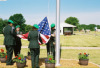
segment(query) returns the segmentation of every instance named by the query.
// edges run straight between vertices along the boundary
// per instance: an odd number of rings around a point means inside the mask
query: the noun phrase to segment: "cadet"
[[[21,37],[20,39],[17,35],[16,37],[15,39],[16,41],[16,46],[14,48],[14,52],[15,56],[19,56],[17,55],[20,54],[21,48],[21,44],[22,46],[21,41]],[[16,27],[16,32],[18,36],[19,35],[23,33],[20,31],[20,26],[18,24]]]
[[[47,42],[49,43],[46,43],[47,52],[47,56],[50,55],[50,41]]]
[[[51,32],[50,45],[51,53],[52,53],[54,60],[55,58],[55,24],[51,24]]]
[[[28,39],[30,41],[29,46],[31,54],[32,64],[32,68],[35,68],[36,65],[36,68],[39,68],[39,61],[40,47],[38,42],[39,38],[41,40],[40,43],[42,41],[39,34],[38,30],[39,26],[36,24],[33,25],[33,30],[29,32]]]
[[[4,26],[3,34],[4,32],[4,44],[6,48],[7,52],[7,58],[6,65],[13,65],[12,58],[14,46],[16,43],[15,42],[15,38],[16,32],[15,34],[15,29],[12,29],[13,23],[15,23],[11,20],[8,20],[8,24],[5,28]]]

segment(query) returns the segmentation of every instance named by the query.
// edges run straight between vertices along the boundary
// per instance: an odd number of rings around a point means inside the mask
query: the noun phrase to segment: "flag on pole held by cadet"
[[[40,36],[42,40],[42,41],[44,44],[48,42],[50,38],[51,34],[51,32],[49,26],[48,20],[46,16],[40,23],[38,26],[39,26],[39,29],[38,30],[40,34]]]
[[[51,31],[50,30],[48,20],[46,16],[40,23],[39,25],[38,23],[39,29],[38,30],[40,34],[41,40],[42,38],[42,43],[45,44],[49,41],[51,35]],[[18,35],[18,37],[23,38],[21,39],[27,40],[29,32],[27,33],[22,35]],[[38,39],[38,41],[41,46],[41,43]]]

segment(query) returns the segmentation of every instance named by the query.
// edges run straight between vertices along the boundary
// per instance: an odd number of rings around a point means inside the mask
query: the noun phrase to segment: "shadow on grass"
[[[88,46],[91,47],[99,47],[97,46]]]
[[[40,58],[39,61],[39,66],[40,66],[44,65],[42,64],[45,63],[45,59],[48,59],[46,57],[44,58]]]

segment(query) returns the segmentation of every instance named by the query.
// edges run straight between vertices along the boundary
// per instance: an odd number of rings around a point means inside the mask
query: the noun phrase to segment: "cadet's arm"
[[[12,27],[11,32],[11,33],[15,38],[16,36],[17,35],[14,27]]]
[[[28,41],[30,41],[30,32],[28,35]]]
[[[51,37],[56,37],[56,33],[55,31],[52,35],[51,33]]]
[[[43,44],[42,40],[40,36],[40,33],[39,35],[39,40],[41,43],[42,44]]]
[[[2,32],[5,37],[4,31],[5,27],[4,27]]]

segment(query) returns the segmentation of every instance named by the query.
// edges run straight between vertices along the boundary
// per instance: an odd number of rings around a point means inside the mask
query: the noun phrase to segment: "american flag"
[[[48,20],[46,16],[40,23],[38,26],[39,26],[38,32],[39,31],[40,32],[40,36],[42,40],[42,41],[44,44],[48,42],[50,38],[51,34],[51,32],[49,26]]]
[[[51,35],[51,31],[50,30],[48,20],[46,16],[40,23],[39,25],[38,23],[39,29],[38,30],[40,34],[41,40],[42,38],[42,43],[45,44],[49,41]],[[27,33],[22,35],[18,35],[18,37],[23,38],[21,39],[27,40],[29,32]],[[39,44],[41,45],[40,41],[38,39]]]

